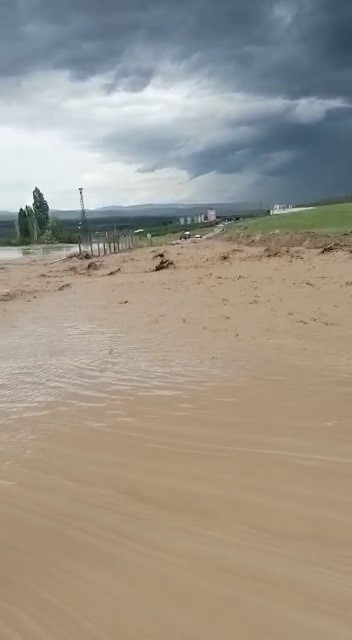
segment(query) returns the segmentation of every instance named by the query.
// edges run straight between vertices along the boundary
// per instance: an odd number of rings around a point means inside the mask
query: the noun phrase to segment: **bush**
[[[48,229],[44,232],[40,238],[40,242],[44,244],[69,243],[77,243],[77,235],[67,230],[59,219],[52,217],[49,224]]]

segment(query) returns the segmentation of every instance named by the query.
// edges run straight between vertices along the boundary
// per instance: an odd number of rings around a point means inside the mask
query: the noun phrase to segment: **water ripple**
[[[171,347],[166,333],[153,340],[142,332],[126,335],[113,329],[87,321],[77,316],[76,310],[51,318],[49,322],[40,317],[31,317],[14,328],[2,331],[0,337],[0,436],[3,440],[28,438],[27,421],[34,425],[37,418],[38,429],[56,427],[62,414],[64,421],[74,409],[91,409],[116,406],[130,393],[168,395],[177,393],[186,386],[193,389],[201,387],[201,383],[206,377],[204,367],[190,354],[185,345]]]

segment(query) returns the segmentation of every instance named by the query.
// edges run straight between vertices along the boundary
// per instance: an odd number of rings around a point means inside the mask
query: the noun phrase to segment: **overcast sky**
[[[87,207],[148,202],[234,201],[293,201],[352,192],[351,152],[352,148],[352,0],[342,0],[78,0],[0,0],[0,136],[1,144],[0,209],[16,209],[30,199],[32,187],[40,186],[53,208],[78,208],[78,186],[85,186]]]

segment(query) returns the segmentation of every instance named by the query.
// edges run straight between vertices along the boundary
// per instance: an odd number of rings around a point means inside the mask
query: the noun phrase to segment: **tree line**
[[[60,242],[70,242],[75,241],[72,233],[66,231],[62,223],[56,218],[50,215],[50,208],[43,194],[37,186],[33,191],[33,202],[31,206],[27,205],[19,209],[18,216],[18,233],[20,244],[28,244],[43,243],[48,244]]]

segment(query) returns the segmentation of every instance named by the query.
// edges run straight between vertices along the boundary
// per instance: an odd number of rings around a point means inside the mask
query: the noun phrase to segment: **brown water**
[[[205,367],[181,345],[176,349],[167,343],[167,336],[161,332],[157,339],[152,340],[140,332],[120,333],[106,321],[105,326],[86,319],[78,307],[61,309],[56,307],[54,315],[44,316],[34,310],[26,315],[25,319],[19,319],[15,328],[10,325],[2,329],[0,337],[0,435],[5,440],[38,437],[41,433],[41,421],[45,432],[70,419],[79,412],[86,425],[108,422],[110,418],[106,410],[107,403],[113,403],[117,411],[120,404],[134,394],[170,395],[180,393],[186,385],[193,392],[205,378]],[[32,426],[28,427],[29,418]]]
[[[171,325],[176,311],[172,307],[169,321],[154,325],[135,308],[150,309],[143,299],[144,282],[125,316],[118,305],[110,306],[111,284],[101,298],[90,282],[88,295],[78,297],[73,289],[12,311],[7,307],[0,333],[0,638],[7,640],[113,639],[194,640],[272,638],[294,640],[350,640],[352,625],[350,601],[352,590],[352,460],[350,363],[340,338],[312,351],[282,338],[268,347],[265,338],[229,343],[227,335],[217,338]],[[182,305],[166,292],[166,304]],[[126,297],[117,283],[116,301]],[[236,325],[241,311],[236,306]],[[218,359],[213,361],[214,343]]]
[[[78,246],[72,245],[59,244],[57,245],[33,245],[25,247],[10,246],[0,247],[0,261],[17,259],[21,258],[38,257],[47,256],[45,257],[56,256],[64,256],[75,250]]]

